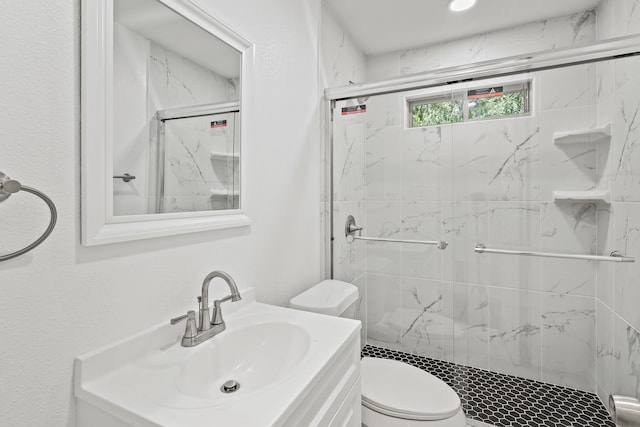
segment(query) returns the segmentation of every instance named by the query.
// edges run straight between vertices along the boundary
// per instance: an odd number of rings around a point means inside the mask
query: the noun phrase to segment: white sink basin
[[[251,290],[244,290],[242,301],[224,304],[223,311],[226,322],[226,330],[195,347],[186,348],[179,345],[185,324],[172,326],[168,322],[114,344],[78,357],[75,366],[75,394],[78,399],[78,426],[175,426],[216,424],[248,427],[302,425],[306,423],[298,419],[289,425],[285,420],[295,418],[296,411],[314,404],[313,394],[332,387],[321,384],[355,383],[359,375],[359,336],[360,322],[256,303]],[[221,386],[230,379],[240,384],[239,390],[223,394]],[[115,418],[97,424],[94,409]],[[343,372],[332,378],[329,374],[337,363]]]
[[[177,383],[178,390],[183,393],[201,399],[210,399],[214,401],[229,397],[240,398],[252,393],[264,391],[266,387],[273,386],[291,374],[308,353],[311,341],[309,333],[299,326],[282,322],[267,322],[236,328],[223,332],[213,339],[209,345],[194,348],[193,354],[181,361],[181,368]],[[235,380],[240,386],[237,391],[227,394],[221,392],[221,386],[228,380]]]

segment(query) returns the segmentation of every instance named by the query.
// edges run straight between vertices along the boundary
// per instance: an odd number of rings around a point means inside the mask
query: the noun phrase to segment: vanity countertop
[[[195,347],[186,348],[179,345],[185,323],[172,326],[168,322],[77,358],[75,364],[75,395],[79,400],[123,421],[123,425],[178,427],[209,424],[255,427],[284,425],[304,400],[311,401],[316,388],[333,365],[341,364],[340,358],[359,336],[360,321],[315,314],[256,302],[253,289],[243,290],[243,299],[236,303],[226,303],[223,307],[227,330]],[[236,379],[242,384],[238,391],[230,394],[220,393],[221,380]],[[360,373],[352,367],[350,373],[355,384]],[[240,378],[226,378],[227,371]],[[226,367],[222,373],[219,367]]]

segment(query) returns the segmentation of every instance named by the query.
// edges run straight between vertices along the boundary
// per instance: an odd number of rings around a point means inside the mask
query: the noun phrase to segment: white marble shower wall
[[[174,212],[233,208],[237,200],[229,184],[238,171],[227,172],[228,168],[237,166],[233,155],[239,152],[235,114],[226,114],[200,118],[178,119],[166,126],[164,148],[159,147],[157,120],[151,120],[150,147],[153,154],[160,150],[159,159],[164,165],[162,200],[160,204],[162,212]],[[237,80],[224,77],[156,43],[151,41],[149,68],[149,111],[152,116],[159,110],[181,107],[237,101],[238,95]],[[148,194],[150,207],[157,201],[158,188]],[[211,128],[209,122],[227,120],[227,127]],[[223,161],[215,153],[228,153],[232,155]],[[222,195],[222,190],[229,190],[226,195]],[[151,162],[150,171],[156,166]]]
[[[611,146],[603,146],[599,155],[605,167],[601,172],[602,180],[612,193],[612,204],[599,209],[597,214],[598,230],[598,251],[605,253],[618,250],[636,258],[636,264],[599,264],[598,269],[597,292],[597,391],[602,401],[607,402],[609,394],[620,394],[640,398],[640,311],[637,306],[640,299],[640,149],[640,61],[638,56],[598,64],[598,125],[612,124]],[[604,0],[597,11],[598,18],[597,25],[598,38],[603,39],[640,33],[640,0]]]
[[[225,78],[186,58],[116,23],[114,27],[114,71],[117,75],[114,91],[114,102],[118,107],[114,112],[114,139],[118,141],[114,151],[114,174],[132,173],[137,179],[129,182],[114,181],[114,214],[119,215],[153,213],[157,206],[158,183],[156,179],[158,166],[158,125],[155,119],[156,111],[165,109],[238,100],[238,83],[236,79]],[[180,145],[173,153],[182,158],[180,163],[171,162],[168,169],[174,181],[187,181],[193,177],[193,170],[206,167],[204,163],[196,165],[197,157],[189,147],[190,143]],[[194,198],[181,198],[179,194],[168,194],[176,203],[172,205],[178,211],[192,208],[196,202]]]
[[[420,128],[407,128],[405,96],[417,94],[394,94],[338,103],[334,117],[334,192],[335,278],[365,284],[367,340],[372,344],[591,391],[596,390],[596,266],[594,262],[476,254],[473,249],[478,242],[492,247],[560,252],[594,253],[597,239],[595,203],[554,203],[553,190],[590,190],[599,185],[599,157],[595,146],[561,147],[554,144],[552,133],[592,127],[596,124],[596,66],[584,65],[531,75],[533,96],[533,115],[524,117]],[[590,11],[446,44],[368,58],[370,79],[380,79],[451,65],[595,40],[595,13]],[[432,246],[368,242],[345,243],[344,220],[348,214],[354,215],[366,236],[447,241],[451,245],[443,252]],[[365,103],[367,113],[341,116],[341,107]]]
[[[364,197],[361,222],[369,236],[423,240],[445,240],[451,245],[443,252],[432,246],[368,242],[357,242],[347,247],[362,257],[366,273],[368,343],[506,373],[595,391],[595,266],[594,262],[476,254],[473,249],[478,242],[497,248],[558,252],[593,253],[596,243],[596,206],[591,203],[553,203],[552,192],[559,189],[587,190],[597,185],[595,148],[591,146],[563,150],[553,143],[553,133],[591,126],[595,123],[595,67],[579,66],[569,70],[548,71],[531,76],[535,107],[532,116],[409,129],[404,116],[406,97],[417,93],[376,96],[367,101],[364,159],[365,180]],[[362,165],[361,148],[348,144],[351,155],[355,153]]]
[[[568,47],[595,41],[596,37],[596,12],[591,10],[570,15],[548,19],[501,30],[484,33],[461,39],[371,56],[367,56],[367,69],[369,81],[375,81],[442,68],[460,65],[557,48]]]
[[[321,218],[320,231],[322,236],[326,236],[321,264],[326,273],[326,277],[330,277],[331,240],[328,231],[331,223],[330,200],[330,184],[329,161],[331,157],[329,140],[329,135],[333,133],[337,161],[334,165],[335,192],[333,198],[334,235],[337,236],[334,246],[333,266],[336,277],[354,283],[359,289],[360,295],[359,308],[355,317],[363,321],[361,342],[364,347],[366,340],[366,276],[364,272],[364,249],[347,245],[342,238],[344,231],[343,218],[350,214],[362,217],[364,197],[364,141],[366,124],[363,117],[355,115],[337,125],[335,129],[323,128],[323,132],[328,133],[321,140],[321,173],[320,182],[324,183],[320,204]],[[366,57],[353,41],[349,33],[339,25],[333,14],[323,2],[321,27],[319,87],[324,88],[348,85],[351,82],[366,82]],[[326,105],[322,105],[324,123],[330,123],[325,116],[327,110]]]

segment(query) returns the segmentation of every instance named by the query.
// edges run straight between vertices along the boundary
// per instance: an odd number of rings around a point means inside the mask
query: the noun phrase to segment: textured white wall
[[[251,120],[242,158],[250,172],[246,184],[252,228],[204,233],[87,248],[79,246],[79,160],[79,1],[41,0],[14,2],[1,0],[0,15],[0,100],[0,170],[49,194],[59,207],[59,223],[50,238],[33,252],[0,265],[0,424],[7,426],[73,426],[72,367],[75,356],[165,320],[193,307],[202,279],[211,270],[222,269],[232,273],[241,288],[256,286],[258,300],[284,305],[289,297],[319,280],[319,134],[317,57],[320,0],[305,1],[285,0],[233,2],[210,0],[199,3],[256,45],[254,91],[248,113]],[[46,224],[46,209],[36,198],[20,193],[0,206],[0,252],[19,247],[37,235]],[[223,293],[223,285],[214,288],[214,296]]]

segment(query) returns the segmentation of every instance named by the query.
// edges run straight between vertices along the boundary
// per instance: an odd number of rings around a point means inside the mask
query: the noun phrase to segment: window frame
[[[529,76],[523,79],[521,75],[519,79],[493,79],[482,84],[478,84],[479,82],[456,84],[455,87],[448,87],[445,91],[440,88],[437,91],[429,90],[405,97],[405,101],[407,118],[406,123],[409,128],[420,128],[467,123],[490,120],[498,120],[530,116],[532,116],[534,111],[533,104],[534,98],[532,95],[534,88],[534,78]],[[503,94],[513,93],[525,90],[524,101],[524,110],[522,113],[484,117],[469,118],[469,104],[470,100],[468,96],[469,91],[489,88],[499,86],[503,87]],[[457,122],[449,122],[437,124],[419,125],[414,125],[413,120],[413,110],[415,106],[440,103],[446,101],[452,102],[457,100],[462,100],[462,120]]]

